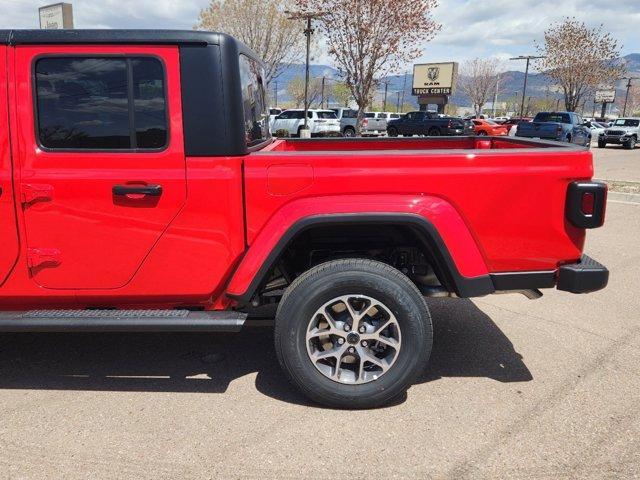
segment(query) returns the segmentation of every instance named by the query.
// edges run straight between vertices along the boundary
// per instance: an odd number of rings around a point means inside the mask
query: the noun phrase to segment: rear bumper
[[[490,275],[495,291],[501,292],[553,288],[574,293],[588,293],[605,288],[608,282],[609,274],[608,269],[588,256],[584,254],[578,263],[561,265],[557,270],[514,272],[495,273]]]
[[[605,288],[608,282],[609,274],[608,269],[598,262],[585,254],[578,263],[562,265],[559,269],[557,283],[557,289],[574,293],[587,293],[599,290]]]

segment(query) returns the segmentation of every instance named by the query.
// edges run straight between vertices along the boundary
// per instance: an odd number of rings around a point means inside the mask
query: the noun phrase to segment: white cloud
[[[436,19],[443,24],[443,29],[433,41],[424,45],[420,61],[462,61],[475,57],[494,57],[504,60],[511,56],[534,52],[533,42],[542,38],[543,31],[552,23],[566,16],[574,16],[592,26],[601,23],[624,44],[624,53],[640,52],[640,36],[636,33],[640,22],[640,0],[618,0],[611,2],[597,0],[441,0],[435,14]],[[196,22],[200,10],[208,4],[208,0],[67,0],[73,3],[76,28],[148,28],[191,29]],[[0,28],[38,28],[38,7],[55,0],[0,0]],[[327,63],[328,59],[320,54],[319,63]],[[508,66],[524,68],[512,61]]]

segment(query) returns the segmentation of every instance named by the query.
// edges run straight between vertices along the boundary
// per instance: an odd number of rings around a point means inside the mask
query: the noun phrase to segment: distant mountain
[[[412,80],[412,71],[404,75],[393,75],[383,78],[375,95],[376,103],[381,102],[384,95],[384,83],[387,83],[387,96],[388,108],[392,109],[402,96],[403,86],[405,102],[417,106],[417,97],[412,96],[411,92]],[[527,82],[527,96],[534,98],[561,98],[562,94],[544,73],[530,73]],[[521,96],[524,80],[524,72],[516,71],[507,71],[501,75],[499,100],[513,99],[516,94]],[[294,64],[285,69],[277,79],[278,100],[285,103],[291,100],[285,88],[293,78],[305,75],[305,64]],[[310,65],[310,77],[315,78],[320,78],[324,76],[327,80],[327,85],[330,85],[332,80],[340,80],[340,74],[336,68],[326,65]],[[640,53],[633,53],[622,57],[632,77],[640,77]],[[449,101],[457,106],[467,106],[471,103],[468,97],[458,88]],[[619,95],[624,95],[626,82],[622,80],[615,83]],[[271,96],[276,86],[273,82],[270,88]],[[326,94],[329,95],[329,86]]]
[[[622,58],[626,61],[627,68],[630,72],[640,74],[640,53],[633,53],[626,56]]]

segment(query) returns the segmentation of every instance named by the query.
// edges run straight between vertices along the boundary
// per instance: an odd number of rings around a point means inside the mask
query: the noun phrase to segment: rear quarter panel
[[[591,155],[588,151],[545,149],[500,150],[414,151],[370,151],[266,152],[249,155],[245,161],[247,241],[250,246],[269,220],[283,210],[286,205],[303,198],[319,198],[327,196],[358,195],[356,202],[382,195],[393,195],[437,198],[450,205],[457,213],[479,249],[489,272],[500,272],[556,269],[560,263],[579,260],[584,242],[584,231],[567,224],[564,213],[566,190],[569,182],[578,179],[591,179],[593,171]],[[293,192],[274,192],[268,184],[294,181],[301,170],[304,165],[305,181],[296,180],[299,187]],[[454,240],[451,235],[444,239],[448,246]],[[362,209],[354,204],[354,212]]]

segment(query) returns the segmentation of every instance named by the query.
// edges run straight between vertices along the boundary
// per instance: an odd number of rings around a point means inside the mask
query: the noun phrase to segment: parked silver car
[[[603,133],[598,136],[598,148],[605,148],[607,144],[615,144],[622,145],[627,149],[634,149],[640,135],[640,118],[618,118],[612,123],[610,127],[606,128]]]

